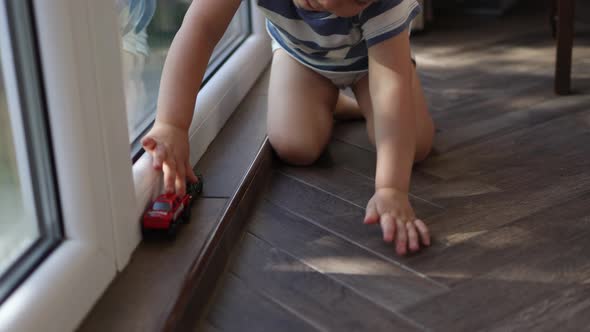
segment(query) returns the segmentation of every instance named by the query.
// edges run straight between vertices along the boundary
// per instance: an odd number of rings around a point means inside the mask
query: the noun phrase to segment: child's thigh
[[[331,134],[333,119],[333,111],[337,101],[339,90],[327,79],[296,61],[283,50],[277,50],[274,54],[272,63],[268,97],[267,131],[271,143],[280,156],[287,161],[299,164],[307,164],[317,158],[328,142]]]

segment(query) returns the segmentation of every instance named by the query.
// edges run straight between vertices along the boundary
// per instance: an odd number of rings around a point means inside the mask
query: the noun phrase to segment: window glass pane
[[[39,237],[38,223],[31,207],[31,201],[25,209],[25,200],[23,196],[23,185],[20,179],[15,146],[14,133],[8,108],[5,85],[0,64],[0,276],[4,273],[9,266]]]
[[[0,305],[54,248],[58,247],[63,237],[58,201],[59,197],[55,183],[52,151],[50,144],[49,125],[40,76],[39,57],[33,29],[34,25],[31,5],[31,1],[13,0],[5,0],[2,4],[6,6],[6,15],[0,15],[0,26],[9,28],[0,34],[0,122]]]
[[[135,142],[150,126],[155,116],[156,106],[160,79],[165,59],[174,36],[180,27],[183,18],[192,0],[116,0],[119,13],[120,30],[123,44],[123,62],[125,78],[126,105],[129,129],[129,138],[131,143]],[[249,33],[249,26],[248,3],[244,1],[229,27],[226,33],[215,49],[205,76],[205,81],[212,75],[217,67],[222,63]]]

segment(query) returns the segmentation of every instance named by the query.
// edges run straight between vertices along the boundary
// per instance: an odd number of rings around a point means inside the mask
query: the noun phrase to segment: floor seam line
[[[315,329],[319,331],[329,331],[312,321],[311,321],[301,314],[290,307],[281,302],[267,294],[266,292],[258,290],[257,288],[251,287],[253,286],[241,277],[230,267],[227,273],[235,277],[248,286],[250,290],[263,297],[273,303],[277,305],[297,318],[305,322]]]
[[[414,321],[404,315],[399,311],[392,310],[380,302],[373,299],[365,295],[358,290],[354,287],[331,276],[330,275],[319,270],[305,262],[300,258],[293,254],[283,249],[276,246],[264,239],[249,231],[248,233],[252,236],[267,244],[271,247],[279,251],[285,255],[299,262],[307,267],[313,271],[329,279],[333,282],[346,288],[353,292],[358,296],[374,304],[392,314],[396,317],[421,329],[425,331],[425,327]]]
[[[316,226],[321,228],[330,233],[352,244],[361,248],[366,251],[383,259],[386,261],[398,266],[403,269],[414,274],[423,278],[444,289],[450,290],[448,286],[434,280],[424,274],[409,267],[401,263],[382,254],[377,252],[370,248],[355,241],[348,237],[318,223],[309,218],[298,213],[272,200],[269,196],[265,196],[266,200],[296,216]]]

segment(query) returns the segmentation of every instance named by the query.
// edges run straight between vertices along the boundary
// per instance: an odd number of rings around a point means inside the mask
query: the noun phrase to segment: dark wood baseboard
[[[218,225],[214,230],[183,283],[180,295],[175,301],[172,310],[160,330],[167,331],[182,331],[195,330],[197,326],[193,326],[199,319],[214,291],[217,281],[222,274],[230,256],[233,247],[238,241],[252,206],[267,182],[272,166],[272,149],[267,137],[263,143],[253,162],[234,195],[230,200],[224,212]]]

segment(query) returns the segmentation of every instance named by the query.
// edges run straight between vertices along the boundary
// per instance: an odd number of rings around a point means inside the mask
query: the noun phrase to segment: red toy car
[[[188,223],[190,220],[191,204],[195,196],[199,194],[202,190],[202,177],[199,175],[199,181],[195,183],[187,183],[187,192],[184,196],[180,196],[173,193],[163,194],[153,201],[144,214],[142,220],[142,232],[145,236],[149,231],[154,230],[167,231],[168,235],[173,236],[175,235],[179,225],[182,223]]]

